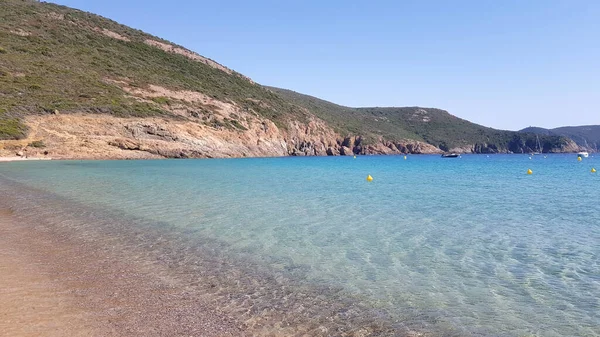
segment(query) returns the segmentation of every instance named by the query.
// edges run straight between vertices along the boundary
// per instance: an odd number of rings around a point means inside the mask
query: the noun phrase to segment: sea
[[[473,336],[600,336],[600,173],[592,173],[592,168],[600,169],[600,155],[578,160],[575,154],[513,155],[494,154],[442,158],[437,155],[323,157],[116,161],[41,161],[0,163],[0,191],[23,220],[48,221],[78,233],[94,233],[96,240],[122,240],[124,247],[149,252],[137,259],[147,259],[149,269],[155,262],[177,265],[175,278],[209,278],[220,285],[211,299],[223,309],[249,318],[267,312],[278,321],[334,331],[349,331],[367,326],[374,335]]]

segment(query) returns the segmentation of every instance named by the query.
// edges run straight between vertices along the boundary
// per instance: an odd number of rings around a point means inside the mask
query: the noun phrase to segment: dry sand
[[[21,161],[27,161],[46,160],[51,160],[51,158],[34,158],[16,157],[0,157],[0,162],[4,162]]]

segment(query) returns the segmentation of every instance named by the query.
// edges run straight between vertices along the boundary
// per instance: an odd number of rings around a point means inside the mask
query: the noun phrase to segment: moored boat
[[[449,153],[447,154],[442,154],[441,158],[456,158],[460,156],[459,154],[453,153]]]

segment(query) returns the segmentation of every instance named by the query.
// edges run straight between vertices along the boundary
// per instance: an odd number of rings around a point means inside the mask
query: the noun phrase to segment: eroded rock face
[[[68,112],[26,116],[25,121],[29,129],[28,139],[14,141],[0,141],[0,156],[14,156],[15,149],[28,149],[27,145],[34,141],[44,141],[45,149],[29,148],[27,157],[44,156],[44,152],[52,153],[52,158],[95,159],[189,158],[302,156],[321,156],[387,154],[434,154],[443,152],[438,148],[423,142],[412,140],[390,141],[382,138],[367,142],[359,135],[339,135],[323,121],[306,111],[307,121],[291,120],[282,129],[272,121],[263,117],[251,109],[243,108],[231,101],[224,102],[195,91],[173,90],[156,85],[140,88],[131,86],[127,79],[106,79],[107,84],[116,85],[136,99],[152,104],[172,114],[171,117],[121,118],[112,116],[104,111],[100,114],[82,112],[78,113]],[[501,152],[492,144],[475,144],[450,150],[459,153],[490,153]],[[578,147],[573,141],[556,152],[577,151]],[[171,100],[171,104],[161,104],[161,99]],[[259,105],[264,103],[254,100]]]
[[[287,146],[288,155],[300,155],[321,156],[328,155],[327,150],[330,147],[335,145],[338,135],[323,122],[317,119],[313,119],[306,123],[302,123],[298,121],[294,121],[289,123],[287,130],[282,133],[282,137]]]
[[[557,153],[570,152],[577,152],[583,150],[587,150],[584,148],[582,148],[575,143],[574,141],[569,139],[565,145],[561,146],[561,148],[559,149],[553,149],[549,152]]]
[[[340,155],[348,156],[353,155],[354,155],[353,151],[349,147],[343,146],[340,149]]]
[[[428,144],[415,141],[392,142],[381,140],[374,144],[363,145],[362,138],[357,136],[342,137],[337,134],[322,121],[314,119],[304,123],[292,120],[284,131],[268,120],[262,120],[257,117],[247,119],[246,130],[209,127],[195,120],[177,120],[161,118],[120,118],[108,115],[76,114],[27,116],[26,122],[30,130],[30,137],[43,140],[46,146],[43,150],[32,148],[28,151],[29,156],[44,156],[43,151],[52,152],[52,158],[120,159],[249,157],[298,156],[329,156],[363,154],[438,153],[440,150]],[[5,146],[0,146],[0,156],[14,155],[13,150],[6,150],[30,142],[34,138],[18,141],[5,141]],[[8,147],[8,142],[16,143]]]
[[[140,144],[134,140],[121,138],[116,139],[108,142],[109,145],[117,147],[124,150],[140,150]]]
[[[200,123],[197,119],[133,118],[122,118],[101,114],[46,114],[26,117],[26,122],[31,132],[27,139],[16,141],[0,141],[0,156],[14,156],[16,149],[27,148],[27,157],[43,157],[45,152],[52,154],[52,158],[61,159],[139,159],[164,158],[266,157],[283,156],[321,156],[391,154],[437,154],[443,151],[427,143],[412,140],[390,141],[382,139],[366,144],[361,136],[341,136],[335,132],[322,121],[314,119],[304,123],[292,120],[283,131],[269,120],[246,116],[247,129],[217,128]],[[451,149],[452,152],[463,153],[494,153],[499,150],[492,145],[484,144],[476,144],[472,146]],[[573,142],[569,142],[562,147],[554,152],[578,151],[578,146]],[[40,149],[26,146],[34,140],[43,140],[46,148]]]

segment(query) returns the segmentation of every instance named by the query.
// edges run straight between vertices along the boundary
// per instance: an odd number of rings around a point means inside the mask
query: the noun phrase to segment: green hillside
[[[166,114],[158,105],[140,102],[129,97],[117,86],[107,83],[105,79],[129,79],[134,86],[142,87],[148,84],[159,84],[174,90],[195,90],[224,101],[231,100],[277,122],[287,119],[287,115],[301,116],[301,112],[289,105],[278,96],[234,72],[230,74],[182,55],[166,52],[143,42],[148,39],[164,43],[168,42],[96,15],[53,4],[22,0],[0,0],[0,97],[0,139],[17,138],[23,135],[24,129],[17,121],[22,114],[45,113],[55,110],[63,112],[76,111],[88,111],[96,113],[108,113],[120,116],[148,116]],[[102,34],[103,29],[119,34],[130,41],[124,41]],[[260,100],[266,104],[258,104],[248,99]]]
[[[268,87],[288,101],[306,108],[335,127],[341,134],[359,134],[371,138],[382,136],[387,139],[394,140],[405,138],[425,141],[445,151],[453,148],[475,146],[475,152],[489,153],[509,151],[517,153],[536,151],[536,136],[532,133],[526,133],[498,130],[482,126],[454,116],[443,110],[432,108],[411,107],[393,108],[351,108],[338,105],[310,96],[279,88]],[[540,137],[540,141],[543,151],[547,152],[560,147],[568,141],[563,137],[549,135]]]
[[[587,125],[583,126],[571,126],[548,129],[536,127],[531,127],[521,130],[521,132],[526,132],[544,135],[558,136],[567,137],[576,142],[579,146],[587,148],[589,150],[597,152],[600,147],[600,125]]]
[[[272,120],[281,129],[285,130],[291,120],[306,121],[311,114],[321,118],[342,136],[362,136],[364,145],[382,140],[394,141],[410,139],[427,142],[443,150],[458,148],[478,152],[526,152],[535,150],[535,135],[496,130],[468,122],[439,109],[414,107],[396,108],[348,108],[287,90],[264,87],[231,70],[169,42],[96,15],[58,5],[30,0],[0,0],[0,121],[0,139],[17,139],[25,137],[28,131],[22,117],[32,114],[83,112],[128,117],[162,116],[166,118],[183,118],[172,114],[167,107],[174,98],[154,97],[150,100],[133,97],[116,81],[126,82],[131,88],[146,88],[150,85],[159,85],[172,90],[188,90],[202,93],[219,101],[235,103],[244,110]],[[566,138],[550,135],[540,137],[546,151],[561,149],[567,142]],[[236,119],[227,119],[228,126],[244,130]],[[178,49],[179,53],[159,48],[156,44]],[[201,118],[193,121],[200,123],[215,123]],[[207,112],[215,107],[205,106]],[[183,100],[177,104],[187,105]]]

